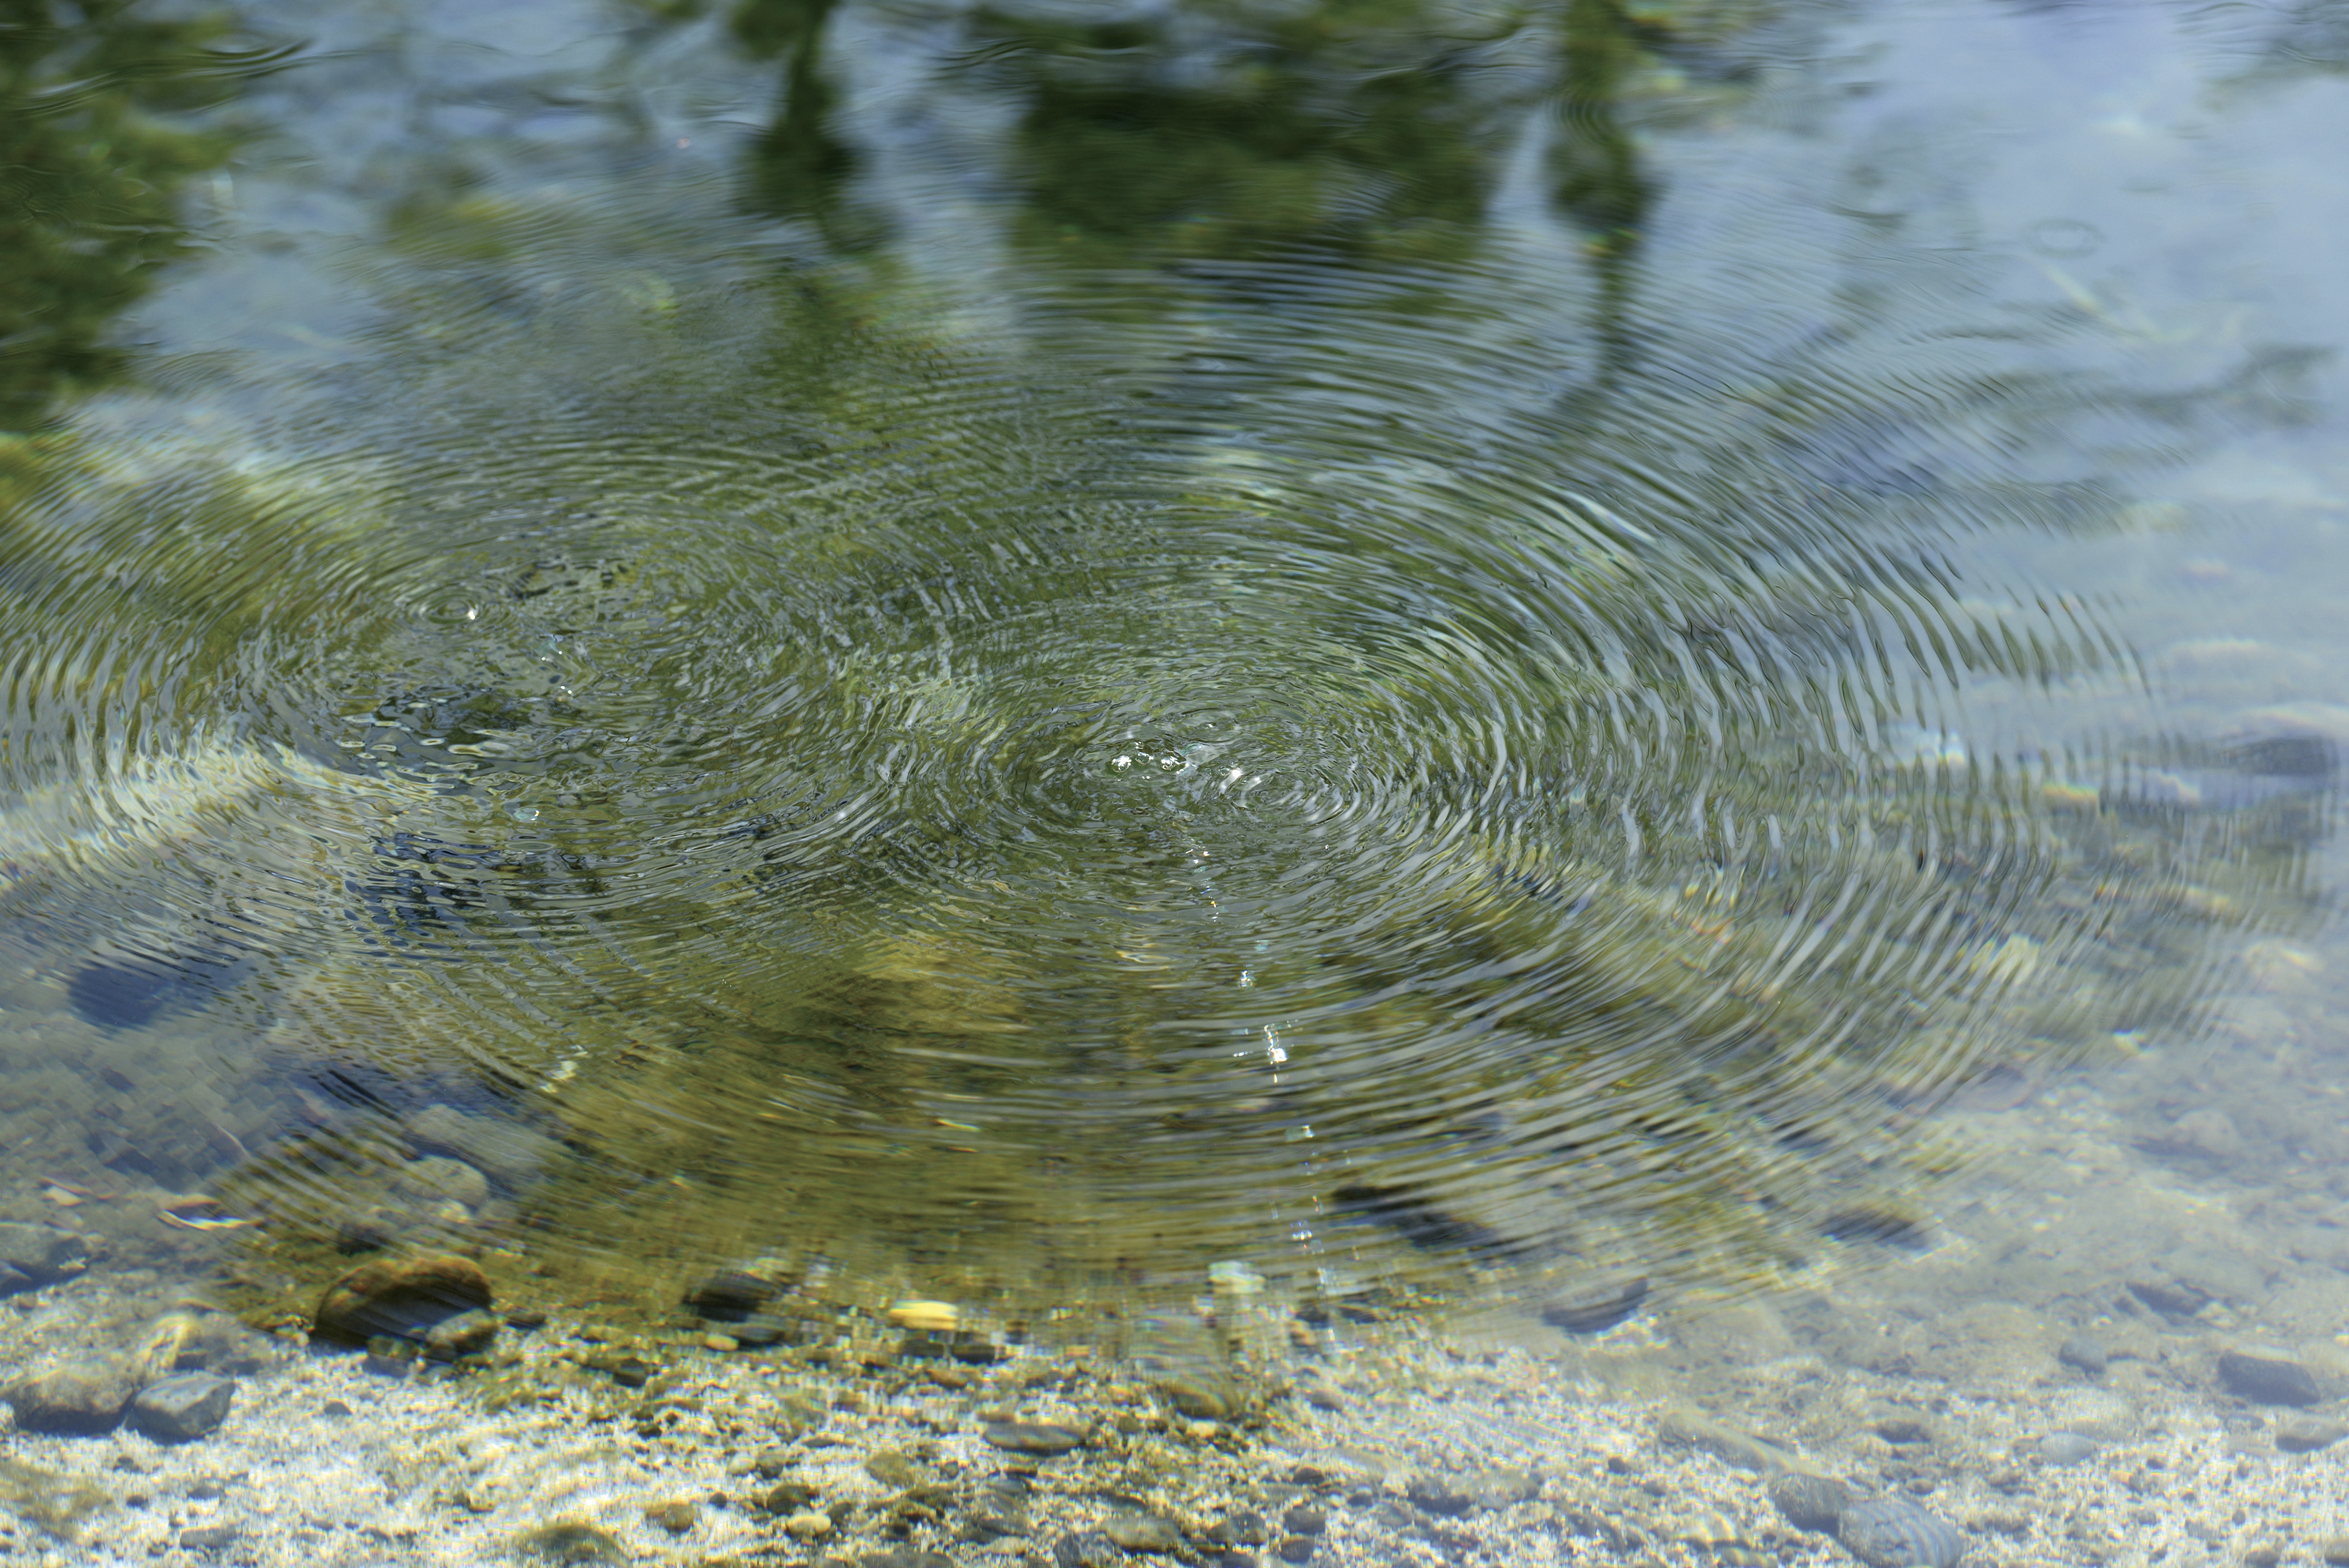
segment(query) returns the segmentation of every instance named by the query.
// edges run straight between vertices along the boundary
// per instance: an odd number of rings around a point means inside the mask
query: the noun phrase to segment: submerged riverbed
[[[1136,1312],[1223,1323],[1215,1357],[1280,1363],[1291,1323],[1413,1333],[1472,1309],[1599,1334],[1660,1304],[1806,1289],[1944,1248],[1951,1212],[2036,1180],[1980,1118],[2092,1091],[2177,1121],[2178,1084],[2257,990],[2322,971],[2340,704],[2327,543],[2342,505],[2322,240],[2337,201],[2295,148],[2340,112],[2336,26],[2307,12],[1772,5],[892,8],[744,5],[117,9],[10,24],[5,162],[19,194],[0,444],[0,1214],[88,1256],[18,1268],[34,1293],[120,1270],[297,1333],[348,1270],[443,1259],[425,1316],[367,1322],[413,1349],[470,1297],[447,1259],[486,1262],[501,1303],[626,1334],[814,1350],[898,1333],[881,1307],[934,1296],[971,1356],[1122,1339]],[[2138,1143],[2247,1158],[2240,1106]]]

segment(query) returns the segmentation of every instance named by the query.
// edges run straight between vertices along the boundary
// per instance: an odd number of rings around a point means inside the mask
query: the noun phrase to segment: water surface
[[[2341,110],[2323,16],[2095,7],[868,7],[395,5],[36,17],[12,32],[9,176],[27,207],[5,359],[6,1061],[19,1188],[220,1199],[255,1310],[298,1301],[377,1243],[497,1247],[607,1311],[665,1312],[694,1277],[759,1257],[1000,1308],[1180,1293],[1237,1263],[1304,1295],[1541,1291],[1606,1270],[1734,1289],[1920,1246],[1969,1150],[1939,1120],[2161,1045],[2189,1049],[2242,941],[2318,929],[2338,709],[2322,675],[2281,688],[2260,638],[2330,613],[2292,532],[2333,501],[2326,202],[2310,140]],[[2270,538],[2257,584],[2180,540]],[[416,1157],[466,1160],[486,1185],[419,1195]]]

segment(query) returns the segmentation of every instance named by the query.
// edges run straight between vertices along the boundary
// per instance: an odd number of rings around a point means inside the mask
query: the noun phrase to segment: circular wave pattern
[[[297,1233],[336,1238],[386,1147],[458,1153],[491,1173],[515,1235],[597,1279],[794,1248],[877,1269],[1027,1286],[1249,1260],[1543,1268],[1608,1254],[1713,1275],[1804,1255],[1820,1232],[1896,1232],[1930,1149],[1918,1118],[1955,1091],[2171,1015],[2191,997],[2202,931],[2295,905],[2309,819],[2292,788],[2199,813],[2070,734],[1998,756],[1967,741],[1964,713],[1985,692],[2081,686],[2127,660],[2083,607],[1959,581],[1963,540],[1986,527],[2078,527],[2110,503],[2086,484],[2023,484],[1982,455],[2050,410],[1939,346],[1902,345],[1896,374],[1849,335],[1736,317],[1733,289],[1687,285],[1712,309],[1644,321],[1636,375],[1530,302],[1524,269],[1330,269],[1304,260],[1162,280],[1141,325],[1097,313],[1116,278],[1041,286],[990,315],[912,289],[668,285],[660,312],[630,311],[626,283],[579,283],[527,313],[465,314],[466,289],[418,287],[365,375],[233,441],[67,431],[32,459],[9,510],[7,895],[94,1024],[164,1029],[194,1008],[254,1044],[210,1065],[212,1140],[173,1167]],[[2147,761],[2258,775],[2264,764],[2217,753]]]

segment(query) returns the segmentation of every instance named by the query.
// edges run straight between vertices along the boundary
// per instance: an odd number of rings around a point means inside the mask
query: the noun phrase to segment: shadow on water
[[[1474,1278],[1520,1290],[1604,1267],[1723,1285],[1925,1231],[1933,1179],[1962,1164],[1930,1119],[1951,1099],[2031,1083],[2145,1029],[2185,1029],[2220,939],[2307,918],[2334,761],[2314,740],[2169,736],[2144,723],[2135,660],[2082,596],[1998,575],[1984,540],[2127,528],[2131,468],[2292,408],[2287,354],[2198,385],[2141,383],[2085,337],[2015,327],[1926,152],[1776,132],[1827,108],[1801,13],[1632,12],[1597,1],[1440,24],[1420,6],[1190,7],[1083,25],[998,9],[939,17],[753,2],[723,25],[673,16],[629,36],[633,68],[720,85],[718,124],[768,106],[733,166],[701,161],[612,57],[425,88],[380,40],[305,64],[245,112],[333,153],[279,179],[325,181],[353,214],[329,244],[247,218],[214,273],[294,249],[334,286],[338,335],[150,358],[138,385],[76,399],[9,456],[5,843],[16,1012],[52,1019],[12,1064],[87,1078],[90,1127],[26,1128],[29,1158],[210,1189],[255,1227],[242,1276],[264,1307],[386,1244],[521,1249],[553,1291],[654,1313],[712,1267],[812,1268],[1005,1306],[1190,1289],[1211,1263],[1367,1303]],[[384,145],[341,147],[309,74],[439,106]]]

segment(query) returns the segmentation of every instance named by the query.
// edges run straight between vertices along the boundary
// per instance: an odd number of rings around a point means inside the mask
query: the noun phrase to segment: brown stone
[[[461,1314],[489,1309],[492,1300],[490,1283],[480,1267],[470,1260],[449,1253],[375,1260],[351,1270],[331,1285],[322,1297],[314,1320],[312,1336],[330,1344],[361,1346],[378,1335],[422,1343],[436,1324]]]

